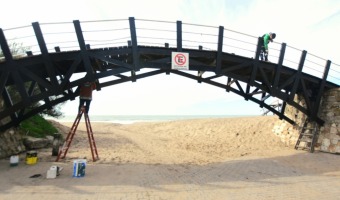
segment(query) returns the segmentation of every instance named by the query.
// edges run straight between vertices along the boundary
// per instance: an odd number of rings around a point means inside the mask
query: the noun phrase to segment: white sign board
[[[189,55],[188,53],[176,52],[172,52],[172,69],[181,70],[189,70]]]

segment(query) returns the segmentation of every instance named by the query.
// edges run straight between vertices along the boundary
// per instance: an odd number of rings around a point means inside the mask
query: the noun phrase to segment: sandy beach
[[[92,127],[100,159],[93,163],[85,125],[81,122],[65,159],[55,162],[56,157],[51,156],[51,148],[38,150],[38,163],[34,165],[28,165],[24,163],[24,155],[21,155],[21,163],[15,167],[9,167],[8,160],[1,160],[0,199],[68,199],[72,198],[93,199],[288,199],[296,199],[302,199],[309,195],[305,184],[310,184],[307,189],[322,192],[324,184],[333,184],[334,188],[340,186],[340,172],[339,168],[340,160],[338,156],[319,152],[313,154],[303,151],[297,151],[292,147],[286,147],[272,131],[275,122],[280,120],[275,116],[202,119],[159,122],[137,123],[132,124],[92,123]],[[82,178],[72,178],[72,162],[76,159],[87,159],[86,175]],[[46,172],[54,164],[64,168],[56,179],[46,179]],[[53,121],[65,138],[73,123],[69,122],[60,123]],[[340,195],[339,190],[328,190],[329,199]],[[289,193],[281,192],[290,187],[295,189]],[[28,178],[35,174],[41,174],[39,178]],[[319,197],[315,192],[313,197]]]
[[[146,122],[130,124],[91,123],[100,159],[97,163],[120,163],[167,164],[189,164],[202,165],[216,162],[220,162],[226,159],[235,158],[245,156],[271,156],[292,150],[284,146],[278,137],[273,134],[272,129],[275,123],[278,119],[274,116],[257,117],[221,118],[184,120],[161,122]],[[66,160],[72,160],[78,158],[84,158],[90,161],[92,160],[85,124],[80,123],[70,149],[67,154]],[[62,123],[54,122],[54,125],[60,129],[65,138],[71,127],[74,122],[68,122]],[[41,157],[47,161],[51,161],[48,156]]]

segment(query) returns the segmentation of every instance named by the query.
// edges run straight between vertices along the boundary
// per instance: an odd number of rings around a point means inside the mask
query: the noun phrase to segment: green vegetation
[[[48,135],[53,135],[53,134],[58,132],[58,130],[40,115],[36,115],[22,122],[20,126],[22,131],[26,133],[29,136],[40,138],[42,138]]]

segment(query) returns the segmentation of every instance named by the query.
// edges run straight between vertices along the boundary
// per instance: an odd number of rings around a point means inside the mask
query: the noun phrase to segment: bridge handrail
[[[218,51],[219,31],[220,27],[214,26],[177,22],[143,19],[134,19],[136,26],[136,32],[138,45],[153,46],[165,46],[177,48],[178,23],[181,25],[182,44],[182,48]],[[86,44],[91,45],[91,48],[101,48],[125,46],[129,45],[128,41],[131,40],[130,24],[128,19],[112,19],[108,20],[80,21]],[[40,23],[38,24],[42,31],[48,52],[69,51],[79,50],[80,49],[73,22],[53,22],[51,23]],[[41,52],[34,30],[32,28],[33,24],[31,25],[5,29],[2,30],[8,44],[15,44],[20,46],[24,51],[13,52],[12,55],[15,59],[24,57],[30,55],[39,55]],[[256,50],[258,37],[232,30],[223,27],[223,36],[222,51],[250,58],[254,58]],[[327,60],[318,56],[307,52],[307,56],[304,65],[303,72],[307,73],[313,76],[319,77],[323,76],[325,67]],[[289,67],[296,69],[300,62],[301,50],[286,44],[285,57],[283,65]],[[326,80],[340,85],[340,64],[332,63]],[[278,63],[282,43],[273,42],[270,47],[269,61]],[[6,58],[0,57],[0,62]],[[29,55],[25,51],[29,51]]]

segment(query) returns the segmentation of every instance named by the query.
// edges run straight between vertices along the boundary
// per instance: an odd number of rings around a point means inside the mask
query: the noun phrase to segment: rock
[[[44,148],[49,147],[47,146],[51,145],[51,140],[47,138],[36,138],[28,136],[23,140],[23,143],[28,150],[30,150]]]

